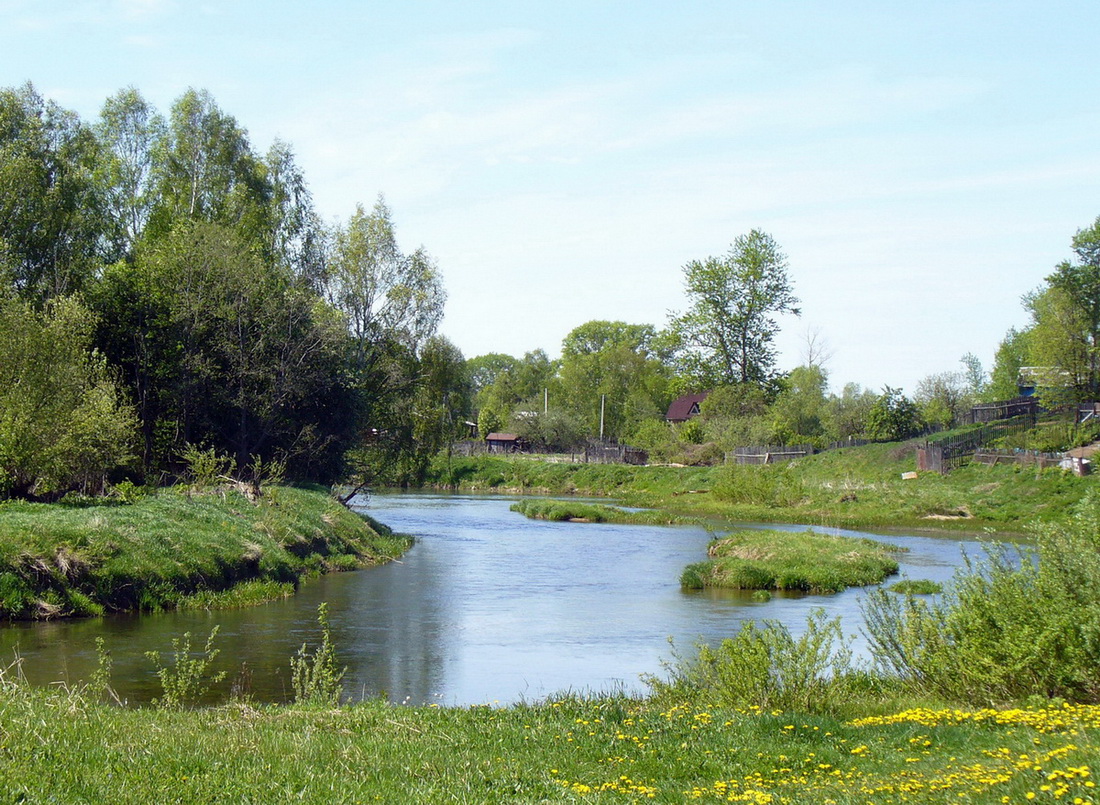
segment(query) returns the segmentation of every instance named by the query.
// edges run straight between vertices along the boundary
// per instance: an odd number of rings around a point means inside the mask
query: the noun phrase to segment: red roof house
[[[675,423],[684,422],[700,413],[700,405],[708,396],[709,392],[684,395],[673,401],[669,407],[666,417],[667,421]]]

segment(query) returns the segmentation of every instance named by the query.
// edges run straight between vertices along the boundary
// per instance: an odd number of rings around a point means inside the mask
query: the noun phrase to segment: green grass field
[[[615,698],[588,700],[565,698],[506,708],[399,707],[376,702],[336,707],[254,707],[245,702],[202,710],[127,710],[92,702],[86,691],[32,690],[10,682],[0,688],[0,749],[4,770],[0,785],[6,801],[148,803],[244,802],[527,803],[741,802],[822,804],[1092,802],[1100,732],[1100,707],[1077,707],[1005,711],[920,708],[859,718],[697,707]]]

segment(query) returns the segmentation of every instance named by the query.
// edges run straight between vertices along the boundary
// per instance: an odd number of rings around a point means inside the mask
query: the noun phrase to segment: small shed
[[[513,434],[497,432],[492,432],[486,438],[487,447],[489,453],[503,453],[518,452],[522,449],[524,441],[520,436]]]
[[[682,423],[700,414],[700,405],[708,396],[709,392],[698,393],[683,395],[672,402],[666,415],[666,421],[673,423]]]

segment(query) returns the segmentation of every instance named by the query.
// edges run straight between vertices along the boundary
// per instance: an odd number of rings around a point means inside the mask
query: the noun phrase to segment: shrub
[[[820,608],[809,615],[804,634],[796,639],[781,622],[745,623],[734,638],[725,640],[717,647],[701,645],[693,659],[679,662],[672,668],[672,679],[666,682],[650,677],[646,681],[655,693],[681,699],[700,700],[711,706],[791,710],[815,713],[830,711],[844,700],[843,678],[852,672],[851,640],[844,638],[839,618],[828,619]]]
[[[925,689],[959,700],[1013,701],[1035,696],[1064,698],[1075,701],[1096,701],[1100,696],[1100,496],[1090,493],[1079,505],[1068,523],[1037,528],[1038,553],[999,546],[989,546],[983,559],[968,560],[940,602],[932,603],[911,597],[900,599],[879,589],[864,601],[864,613],[873,655],[880,666]]]

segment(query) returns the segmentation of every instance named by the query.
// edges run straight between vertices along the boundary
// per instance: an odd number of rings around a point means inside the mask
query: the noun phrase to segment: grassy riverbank
[[[681,582],[684,587],[698,589],[709,587],[749,590],[780,590],[831,593],[839,592],[850,586],[863,586],[880,583],[888,576],[897,572],[899,566],[895,556],[901,549],[871,540],[804,532],[742,530],[713,541],[708,549],[708,560],[690,565],[683,572]]]
[[[135,803],[252,802],[578,803],[682,802],[821,803],[1092,802],[1094,797],[1092,770],[1100,763],[1100,710],[1094,707],[996,711],[919,708],[864,717],[791,715],[754,709],[713,708],[615,698],[590,700],[565,699],[507,708],[394,707],[378,702],[339,707],[253,707],[244,702],[205,710],[125,710],[92,702],[86,691],[33,690],[10,682],[0,686],[0,752],[5,760],[1,789],[8,800]]]
[[[395,557],[408,547],[408,540],[346,509],[323,490],[272,486],[254,503],[232,487],[195,495],[180,487],[164,489],[128,504],[104,499],[95,505],[38,504],[15,502],[0,503],[0,618],[35,618],[101,614],[106,611],[145,610],[182,606],[227,607],[292,593],[302,578],[327,571],[359,568]]]
[[[945,476],[926,472],[912,480],[902,480],[902,474],[916,469],[913,445],[892,443],[831,451],[779,465],[702,467],[637,467],[621,465],[554,464],[520,457],[483,456],[436,461],[427,482],[434,486],[471,491],[537,492],[615,497],[630,505],[658,507],[671,513],[712,517],[729,521],[764,521],[852,527],[869,526],[1019,532],[1034,521],[1061,519],[1097,481],[1091,477],[1079,478],[1059,469],[1038,470],[1015,466],[964,466]]]

